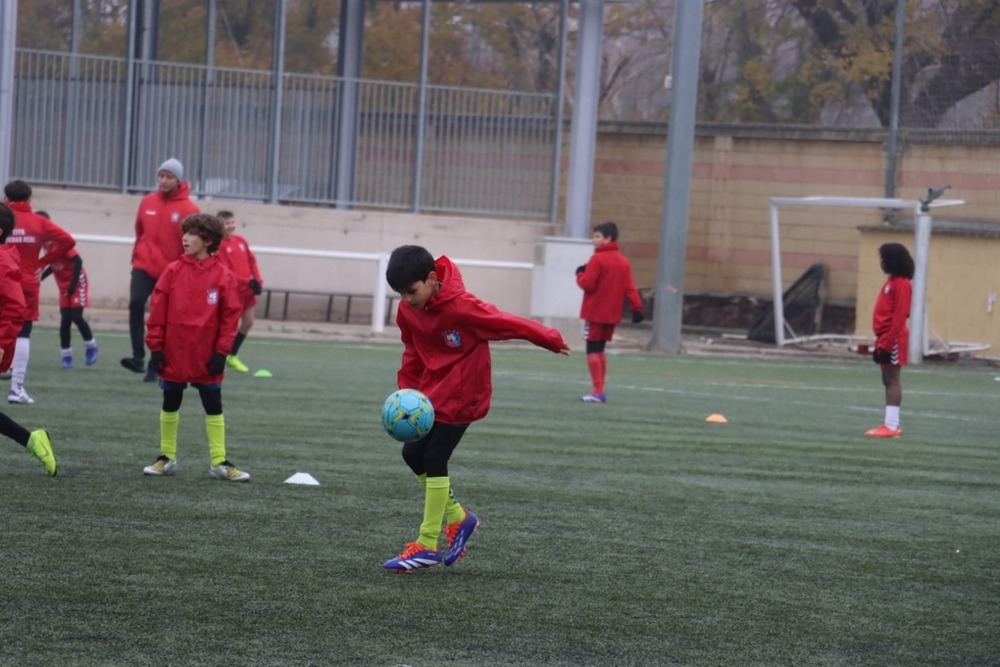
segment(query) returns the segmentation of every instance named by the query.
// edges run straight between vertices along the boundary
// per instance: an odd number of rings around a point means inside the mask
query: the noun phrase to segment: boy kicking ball
[[[407,543],[402,552],[382,565],[387,571],[406,572],[442,565],[451,566],[464,555],[466,544],[479,525],[478,517],[454,499],[447,463],[471,423],[487,416],[492,393],[489,341],[521,339],[565,356],[571,352],[558,330],[499,310],[466,291],[458,268],[445,256],[436,259],[421,246],[402,246],[392,251],[386,272],[387,284],[402,296],[396,319],[404,348],[397,380],[398,387],[418,389],[427,395],[435,409],[435,421],[429,433],[421,440],[403,444],[402,457],[424,489],[423,518],[416,541]],[[445,543],[443,555],[439,545],[443,522]]]

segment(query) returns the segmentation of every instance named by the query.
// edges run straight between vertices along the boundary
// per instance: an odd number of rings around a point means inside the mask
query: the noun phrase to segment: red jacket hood
[[[441,256],[435,262],[435,272],[441,284],[439,291],[427,304],[425,308],[429,312],[439,311],[447,303],[466,291],[461,273],[457,266],[447,256]]]

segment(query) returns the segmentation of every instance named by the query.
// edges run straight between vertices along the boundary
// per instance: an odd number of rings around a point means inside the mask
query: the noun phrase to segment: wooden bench
[[[297,289],[275,288],[265,287],[262,291],[264,312],[263,319],[272,319],[272,305],[276,306],[277,294],[282,299],[280,321],[287,321],[291,297],[296,295],[314,298],[326,299],[325,322],[331,322],[334,312],[335,301],[344,300],[343,316],[339,321],[350,324],[351,311],[354,300],[363,300],[372,301],[374,297],[370,294],[338,292],[326,292]],[[392,316],[392,308],[397,298],[396,294],[386,294],[385,324],[390,325]]]

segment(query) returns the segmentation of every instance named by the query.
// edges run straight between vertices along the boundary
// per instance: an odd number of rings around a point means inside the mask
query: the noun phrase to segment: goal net
[[[815,318],[804,320],[807,324],[796,329],[796,318],[786,311],[791,296],[793,305],[795,296],[800,296],[799,306],[810,301],[801,301],[801,293],[810,294],[808,289],[797,289],[795,284],[783,295],[780,210],[789,207],[865,208],[883,210],[914,210],[915,228],[913,295],[910,319],[910,342],[909,357],[911,363],[920,363],[923,357],[931,353],[931,343],[943,344],[951,353],[987,349],[981,344],[958,343],[950,344],[939,341],[927,330],[926,305],[927,264],[931,222],[929,208],[964,204],[963,200],[933,199],[937,195],[929,193],[928,201],[881,198],[820,196],[804,197],[771,197],[770,202],[770,217],[773,301],[771,314],[766,320],[766,324],[773,324],[773,342],[779,346],[823,340],[868,340],[872,337],[817,333],[809,323],[819,321]],[[801,283],[808,275],[808,271],[796,284]],[[822,304],[821,299],[815,299],[820,309]],[[806,288],[816,280],[806,282]]]

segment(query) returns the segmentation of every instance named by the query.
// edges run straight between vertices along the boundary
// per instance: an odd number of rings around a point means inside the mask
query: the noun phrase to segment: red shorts
[[[891,363],[882,366],[904,366],[908,364],[908,358],[909,334],[908,330],[904,330],[899,336],[890,350],[892,358]],[[875,347],[879,347],[879,342],[877,338]]]
[[[603,341],[607,342],[611,341],[616,327],[616,324],[594,323],[584,321],[584,340],[591,342]]]
[[[71,296],[67,296],[65,292],[68,285],[59,285],[60,292],[59,303],[59,308],[84,308],[89,307],[89,286],[85,272],[81,269],[78,285]]]
[[[31,322],[38,321],[39,317],[39,286],[37,283],[29,284],[22,283],[22,289],[25,301],[25,307],[23,319],[24,322]]]

